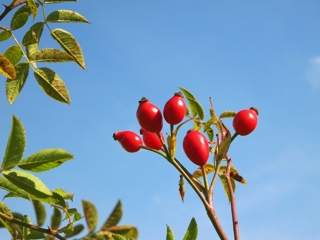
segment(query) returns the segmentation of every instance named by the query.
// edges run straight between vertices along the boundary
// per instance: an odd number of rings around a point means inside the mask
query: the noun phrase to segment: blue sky
[[[133,1],[82,1],[76,4],[61,4],[61,8],[76,9],[88,17],[91,25],[65,25],[66,29],[77,35],[86,55],[87,71],[82,71],[74,63],[53,66],[65,81],[71,92],[72,104],[67,106],[55,102],[44,95],[31,76],[14,106],[7,104],[3,90],[0,96],[0,104],[2,115],[0,123],[0,143],[3,150],[10,127],[11,117],[14,113],[25,123],[28,139],[26,155],[47,147],[63,147],[75,154],[76,159],[51,172],[38,175],[51,187],[62,187],[75,193],[75,206],[79,206],[80,199],[89,199],[94,202],[99,210],[101,223],[105,219],[118,199],[122,199],[126,211],[122,223],[138,225],[141,239],[156,240],[165,239],[165,225],[170,224],[180,240],[191,218],[195,217],[199,225],[199,240],[218,239],[194,193],[188,187],[185,203],[181,203],[177,190],[178,174],[164,161],[149,153],[127,154],[111,138],[113,131],[124,129],[139,130],[135,115],[138,100],[144,95],[161,107],[180,85],[190,89],[207,108],[209,95],[214,98],[217,111],[232,110],[255,106],[261,110],[258,129],[250,136],[237,139],[231,150],[231,154],[238,169],[248,181],[247,186],[237,186],[237,193],[242,239],[251,240],[279,239],[283,240],[320,239],[317,216],[320,212],[318,201],[320,194],[318,190],[319,156],[320,143],[318,139],[320,116],[319,108],[320,88],[320,64],[319,1],[277,0],[261,1],[172,0],[152,1],[143,0]],[[216,203],[219,215],[227,231],[231,234],[230,211],[223,192],[219,184],[216,193]],[[30,212],[29,204],[19,201],[8,200],[9,205],[14,209]],[[178,155],[190,170],[196,169],[179,150]],[[58,46],[47,37],[41,47]],[[4,80],[0,87],[4,90]],[[2,231],[1,238],[7,235]],[[1,44],[1,51],[6,46]]]

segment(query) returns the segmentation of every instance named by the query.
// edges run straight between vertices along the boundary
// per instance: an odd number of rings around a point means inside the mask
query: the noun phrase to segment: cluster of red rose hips
[[[137,152],[144,146],[156,150],[163,150],[165,146],[165,142],[162,134],[163,120],[162,114],[159,108],[153,104],[146,98],[142,98],[139,102],[139,104],[136,115],[141,128],[141,132],[142,138],[137,134],[131,131],[118,131],[113,134],[114,139],[118,141],[127,152]],[[207,163],[209,156],[210,149],[208,140],[204,134],[197,130],[189,130],[183,140],[183,149],[189,159],[198,166],[202,166]],[[168,100],[163,109],[163,115],[166,122],[171,125],[176,125],[182,122],[187,114],[187,107],[185,102],[181,93],[176,93],[173,97]],[[240,110],[234,117],[233,124],[236,134],[244,136],[249,134],[256,128],[258,119],[258,113],[255,108]]]

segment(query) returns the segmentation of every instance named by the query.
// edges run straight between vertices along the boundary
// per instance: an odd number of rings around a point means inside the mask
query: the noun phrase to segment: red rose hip
[[[209,156],[209,144],[208,140],[201,132],[194,130],[189,130],[186,135],[183,141],[183,147],[184,151],[189,159],[194,163],[199,166],[202,166],[206,164],[208,160]]]
[[[153,149],[158,150],[162,149],[163,145],[161,140],[158,134],[153,132],[148,131],[144,129],[141,129],[140,132],[141,133],[143,137],[143,141],[145,145],[146,146]]]
[[[257,125],[258,119],[258,112],[255,108],[251,108],[249,109],[244,109],[238,112],[235,116],[233,120],[233,126],[237,134],[244,136],[249,134],[252,132],[253,132]]]
[[[161,131],[163,125],[161,112],[158,107],[151,103],[148,99],[144,98],[142,98],[139,102],[139,107],[138,107],[136,115],[140,126],[148,131],[153,132],[157,132],[157,133]]]
[[[187,112],[187,108],[184,101],[183,100],[183,95],[180,93],[176,93],[173,97],[168,100],[164,107],[163,113],[164,115],[165,120],[170,124],[177,124],[181,122],[184,118]]]
[[[140,136],[135,133],[131,131],[120,131],[113,134],[113,138],[118,141],[125,150],[129,152],[135,152],[139,151],[143,144],[142,145],[142,140]]]

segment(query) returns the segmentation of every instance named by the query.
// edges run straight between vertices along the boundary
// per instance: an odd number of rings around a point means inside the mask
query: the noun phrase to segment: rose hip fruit
[[[161,112],[158,107],[151,103],[148,99],[144,98],[142,98],[139,102],[139,106],[136,113],[138,121],[141,127],[151,132],[155,132],[157,133],[161,131],[163,125]]]
[[[257,125],[258,119],[258,112],[255,108],[251,108],[249,109],[244,109],[238,112],[235,116],[233,120],[233,126],[237,134],[244,136],[249,134],[252,132],[253,132]]]
[[[143,141],[145,145],[146,146],[153,149],[158,150],[162,149],[163,145],[161,140],[158,134],[153,132],[148,131],[144,129],[141,129],[140,132],[141,133],[143,137]]]
[[[131,131],[121,131],[113,133],[113,137],[114,139],[119,142],[124,149],[129,152],[135,152],[139,151],[143,144],[141,137],[137,134]]]
[[[180,93],[176,93],[173,97],[168,100],[164,107],[163,113],[164,115],[165,120],[170,124],[172,124],[172,125],[180,123],[184,118],[187,112],[187,108],[184,101],[183,100],[183,95]]]
[[[200,132],[196,130],[189,130],[184,138],[183,143],[183,147],[184,151],[189,159],[194,163],[199,166],[202,166],[206,164],[208,160],[209,156],[209,143],[207,138]]]

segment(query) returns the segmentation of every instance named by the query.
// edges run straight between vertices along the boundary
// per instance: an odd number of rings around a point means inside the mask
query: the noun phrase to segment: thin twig
[[[9,216],[3,213],[0,213],[0,217],[6,221],[31,229],[35,231],[40,232],[45,234],[50,235],[60,240],[66,240],[66,238],[65,238],[55,231],[51,229],[42,228],[36,225],[28,224],[30,223],[23,222],[11,216]]]
[[[236,201],[232,185],[231,180],[230,174],[232,162],[231,158],[229,158],[227,164],[227,169],[226,176],[227,180],[228,190],[230,192],[231,198],[231,207],[232,219],[234,236],[234,240],[240,240],[240,235],[238,217],[237,212]]]
[[[210,196],[207,202],[207,198],[203,195],[202,191],[198,189],[197,183],[194,179],[189,171],[183,167],[183,165],[175,158],[170,160],[170,156],[168,154],[167,150],[165,150],[166,152],[159,151],[146,147],[141,147],[144,149],[158,154],[164,158],[175,167],[178,171],[187,181],[198,196],[203,204],[206,210],[208,216],[215,229],[221,240],[228,240],[228,238],[221,225],[214,208]]]

